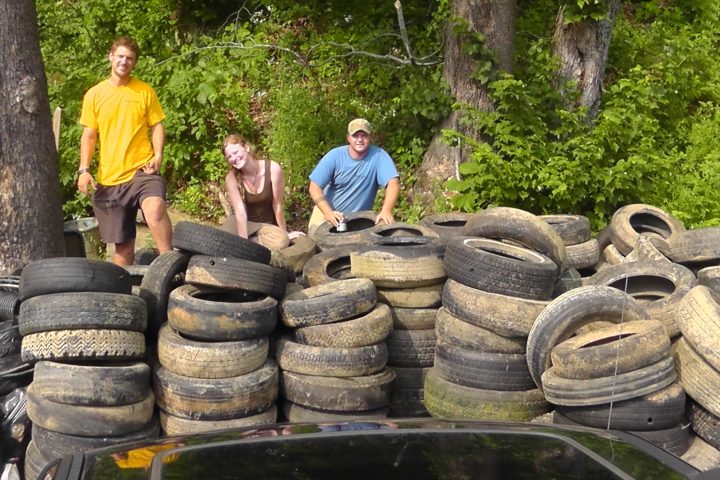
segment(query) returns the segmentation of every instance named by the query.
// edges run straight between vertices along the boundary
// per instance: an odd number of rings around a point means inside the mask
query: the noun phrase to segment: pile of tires
[[[350,256],[351,272],[355,277],[371,279],[377,289],[379,302],[388,305],[392,318],[392,330],[387,340],[388,352],[388,366],[394,370],[397,378],[391,396],[389,416],[396,417],[429,416],[424,404],[424,383],[426,375],[434,363],[436,342],[435,323],[441,300],[441,293],[446,277],[443,259],[444,245],[439,242],[437,234],[425,227],[400,224],[391,230],[391,225],[379,226],[368,231],[373,244],[353,251]],[[413,236],[383,236],[389,232],[399,233],[403,235],[414,234]]]
[[[276,422],[279,371],[276,363],[269,355],[269,337],[276,327],[278,300],[284,296],[287,282],[286,272],[270,264],[271,252],[262,246],[216,228],[190,222],[179,222],[175,229],[173,244],[180,251],[163,254],[149,266],[163,265],[164,273],[154,279],[155,292],[166,293],[179,266],[184,265],[184,284],[171,289],[166,301],[167,309],[160,313],[165,296],[156,296],[155,322],[164,318],[168,319],[158,327],[157,360],[153,373],[153,385],[159,409],[162,431],[169,435],[189,433]],[[149,272],[142,282],[147,284]]]
[[[281,323],[288,328],[277,338],[275,357],[281,369],[281,393],[284,399],[283,410],[286,419],[292,422],[303,421],[329,421],[341,419],[382,418],[387,415],[389,397],[395,378],[395,373],[387,368],[388,350],[385,341],[392,329],[392,319],[388,306],[378,303],[375,287],[369,279],[345,279],[307,288],[287,295],[280,304]]]
[[[425,404],[431,415],[443,418],[527,421],[548,411],[549,407],[542,392],[535,385],[529,371],[525,351],[525,340],[531,327],[552,296],[556,281],[566,261],[565,245],[558,234],[542,219],[521,210],[497,207],[475,215],[466,222],[463,236],[455,236],[448,241],[444,261],[448,277],[442,295],[442,307],[438,313],[436,326],[437,340],[435,364],[425,379]]]
[[[22,339],[21,354],[23,361],[34,364],[34,378],[27,390],[27,413],[32,421],[32,439],[26,452],[25,465],[26,478],[34,478],[51,459],[74,452],[158,436],[159,426],[154,413],[155,398],[150,385],[150,367],[144,362],[146,350],[144,332],[147,325],[147,307],[142,299],[131,294],[131,281],[127,271],[110,263],[82,258],[50,258],[29,263],[22,271],[19,290],[20,308],[18,323]]]

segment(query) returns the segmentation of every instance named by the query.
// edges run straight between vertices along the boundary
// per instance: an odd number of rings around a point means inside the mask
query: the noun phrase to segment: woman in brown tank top
[[[231,134],[223,141],[222,151],[230,167],[225,179],[228,195],[234,214],[227,217],[222,228],[262,244],[271,249],[277,250],[288,246],[289,242],[283,209],[284,191],[284,178],[281,167],[274,161],[257,159],[251,146],[240,134]]]

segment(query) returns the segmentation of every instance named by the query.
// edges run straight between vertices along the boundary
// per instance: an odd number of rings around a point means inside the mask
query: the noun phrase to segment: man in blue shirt
[[[347,213],[372,209],[378,188],[385,187],[385,194],[382,208],[376,217],[375,223],[393,223],[392,211],[398,199],[400,186],[397,169],[391,157],[382,149],[371,144],[371,126],[367,120],[359,118],[349,122],[347,139],[348,145],[334,148],[323,157],[310,175],[309,193],[315,205],[309,224],[310,233],[325,220],[336,226],[343,218],[343,213]]]

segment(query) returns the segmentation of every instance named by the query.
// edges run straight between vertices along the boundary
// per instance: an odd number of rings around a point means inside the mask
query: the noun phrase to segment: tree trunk
[[[556,87],[561,93],[565,94],[564,84],[569,81],[576,82],[579,97],[571,103],[569,107],[588,107],[588,120],[592,122],[597,116],[601,105],[602,85],[610,42],[614,23],[619,6],[619,0],[608,0],[608,16],[601,21],[586,20],[574,23],[566,23],[564,16],[564,8],[560,9],[556,19],[556,27],[554,35],[554,55],[560,59],[560,66],[557,74]]]
[[[471,33],[480,33],[486,38],[485,48],[493,54],[497,63],[496,67],[505,71],[512,71],[513,45],[515,34],[515,22],[517,13],[516,0],[453,0],[452,5],[451,17],[445,28],[444,78],[450,87],[452,96],[457,103],[481,110],[489,111],[494,108],[485,88],[472,78],[477,69],[477,62],[468,54],[464,38],[458,35],[456,28],[458,21],[465,21]],[[438,133],[432,141],[416,174],[417,180],[409,194],[413,202],[430,205],[445,181],[458,175],[458,166],[467,160],[468,150],[461,145],[447,145],[442,139],[442,135]],[[462,124],[463,108],[452,112],[441,125],[441,129],[452,129],[476,138],[478,135],[471,126]]]
[[[63,255],[64,245],[58,162],[53,136],[45,73],[40,48],[34,0],[0,0],[0,58],[4,59],[0,73],[0,182],[0,274],[11,274],[32,260]]]

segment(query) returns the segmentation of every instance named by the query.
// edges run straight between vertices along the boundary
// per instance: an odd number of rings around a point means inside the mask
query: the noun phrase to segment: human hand
[[[291,241],[302,236],[303,236],[307,235],[303,232],[301,231],[292,231],[288,233],[288,237]]]
[[[142,171],[147,174],[159,174],[161,162],[161,157],[155,156],[150,160],[142,167]]]
[[[344,216],[342,212],[338,211],[332,211],[324,215],[325,220],[332,224],[333,226],[337,227],[339,222],[343,221],[344,220]]]
[[[376,224],[383,223],[390,224],[394,222],[394,218],[391,212],[388,212],[382,211],[376,216],[375,223]]]
[[[89,172],[85,172],[78,175],[77,186],[79,191],[86,195],[90,193],[90,188],[95,189],[97,185],[91,173]]]

